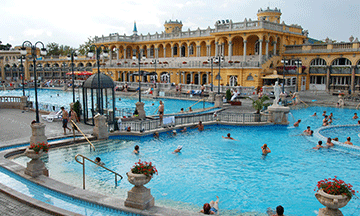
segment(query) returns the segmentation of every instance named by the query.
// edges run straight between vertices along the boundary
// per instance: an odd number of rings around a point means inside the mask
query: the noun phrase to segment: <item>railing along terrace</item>
[[[0,102],[4,103],[7,102],[9,103],[16,102],[16,103],[21,102],[21,97],[19,96],[0,96]]]
[[[186,114],[175,116],[175,123],[173,124],[160,126],[160,119],[151,120],[147,119],[148,120],[141,120],[123,121],[118,125],[120,130],[123,131],[130,127],[132,131],[138,131],[143,130],[147,131],[165,127],[168,126],[179,126],[192,124],[196,125],[199,121],[206,122],[218,121],[223,122],[244,124],[245,123],[251,123],[268,122],[268,115],[260,114],[260,120],[257,114],[251,113],[229,113],[221,112],[216,114],[212,113],[208,113],[189,115]],[[171,116],[168,115],[163,117],[165,118]]]
[[[340,52],[349,52],[360,51],[360,46],[359,42],[345,42],[343,43],[333,43],[313,44],[292,45],[286,45],[285,48],[285,52],[286,54],[295,53],[316,53],[323,52],[327,53]]]

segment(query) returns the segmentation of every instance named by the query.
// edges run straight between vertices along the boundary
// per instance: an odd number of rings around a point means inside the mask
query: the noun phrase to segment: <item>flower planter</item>
[[[25,154],[26,156],[34,160],[35,160],[39,159],[42,155],[43,154],[43,150],[41,149],[38,153],[31,149],[27,148],[26,147]]]
[[[37,153],[33,150],[28,148],[26,148],[25,153],[26,156],[32,159],[31,161],[27,163],[27,166],[24,172],[24,173],[33,177],[37,177],[43,174],[47,176],[49,175],[48,171],[46,168],[44,163],[39,159],[42,155],[44,153],[42,149]]]
[[[130,171],[130,172],[127,173],[128,179],[129,182],[135,186],[129,191],[128,192],[128,196],[124,204],[128,207],[144,210],[154,206],[155,201],[153,196],[151,194],[150,189],[147,188],[142,185],[144,185],[148,183],[151,179],[151,176],[147,176],[143,174],[135,174]]]
[[[327,208],[320,209],[319,214],[319,216],[326,215],[333,216],[331,215],[338,216],[343,215],[339,209],[347,205],[351,198],[341,195],[331,195],[326,193],[321,189],[315,193],[315,196],[320,203],[326,207]]]

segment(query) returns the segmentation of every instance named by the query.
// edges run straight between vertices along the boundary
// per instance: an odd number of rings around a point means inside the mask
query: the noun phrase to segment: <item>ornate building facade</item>
[[[213,28],[190,30],[182,30],[183,25],[181,21],[165,21],[163,32],[154,34],[138,35],[137,28],[135,22],[132,36],[117,33],[106,36],[96,36],[94,40],[95,45],[104,47],[110,54],[108,59],[102,59],[100,70],[112,77],[115,81],[130,82],[138,81],[139,65],[142,71],[146,71],[148,75],[143,76],[142,81],[147,82],[159,82],[201,85],[218,84],[217,79],[220,71],[220,85],[255,87],[272,84],[277,80],[284,84],[298,90],[328,90],[333,92],[360,91],[360,44],[357,38],[350,37],[348,42],[316,41],[308,37],[308,32],[300,26],[295,24],[289,25],[281,20],[281,12],[278,8],[272,9],[258,10],[256,20],[246,19],[242,22],[234,22],[230,20],[220,20],[216,21]],[[37,61],[37,76],[45,79],[56,78],[64,78],[71,65],[67,57],[47,57]],[[75,71],[92,70],[97,73],[96,60],[83,56],[74,61]],[[20,63],[8,63],[1,58],[1,79],[7,79],[19,76],[15,69]],[[32,62],[26,59],[25,72],[25,77],[32,79]],[[140,61],[133,57],[139,55],[145,58]],[[216,56],[223,61],[216,61]]]

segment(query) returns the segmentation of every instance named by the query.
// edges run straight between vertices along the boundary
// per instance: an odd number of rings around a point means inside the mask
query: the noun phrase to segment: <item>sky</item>
[[[360,39],[359,17],[360,13],[360,0],[271,0],[222,0],[218,1],[210,0],[111,0],[100,1],[85,0],[71,0],[53,1],[35,0],[31,1],[19,0],[1,0],[0,12],[1,16],[0,29],[0,40],[4,44],[10,43],[13,47],[21,45],[24,41],[28,40],[33,43],[41,40],[45,45],[52,42],[77,48],[91,37],[98,36],[106,36],[112,33],[131,35],[135,20],[137,25],[138,34],[151,34],[164,32],[164,24],[166,20],[181,20],[183,24],[183,31],[188,29],[195,30],[199,27],[203,30],[209,26],[213,28],[216,21],[230,19],[234,22],[242,22],[245,18],[255,20],[257,19],[257,11],[261,8],[280,8],[282,13],[281,20],[288,24],[296,24],[301,25],[303,29],[309,31],[309,37],[321,40],[328,38],[338,41],[348,41],[351,35]]]

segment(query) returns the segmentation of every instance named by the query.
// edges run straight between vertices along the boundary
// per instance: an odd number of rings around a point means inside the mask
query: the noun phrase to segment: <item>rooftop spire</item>
[[[136,35],[137,35],[137,32],[136,21],[134,21],[134,25],[133,34]]]

